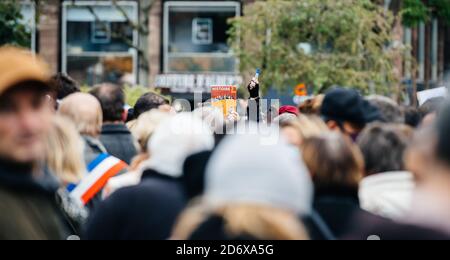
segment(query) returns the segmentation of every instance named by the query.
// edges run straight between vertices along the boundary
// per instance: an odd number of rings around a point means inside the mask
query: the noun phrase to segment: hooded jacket
[[[388,172],[386,173],[376,174],[364,178],[360,184],[359,193],[359,197],[362,210],[363,209],[380,216],[396,220],[402,220],[411,209],[414,187],[415,189],[415,184],[413,176],[410,172]]]

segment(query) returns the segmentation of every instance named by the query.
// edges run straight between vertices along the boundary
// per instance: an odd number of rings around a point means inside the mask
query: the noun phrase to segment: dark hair
[[[414,128],[416,128],[420,125],[421,121],[421,116],[418,109],[414,107],[408,106],[409,107],[404,107],[405,123],[405,124]]]
[[[78,83],[72,78],[68,75],[63,73],[58,73],[52,77],[50,83],[55,90],[56,95],[55,96],[56,98],[60,100],[74,93],[80,92],[80,88]]]
[[[427,100],[421,107],[420,105],[419,111],[423,120],[427,115],[434,113],[438,113],[445,103],[445,98],[441,97],[437,97]]]
[[[392,171],[402,171],[405,169],[404,160],[404,153],[409,143],[409,139],[408,138],[401,128],[396,125],[382,124],[376,123],[367,127],[361,134],[358,140],[358,144],[360,147],[365,160],[365,167],[366,175],[370,175],[380,173]]]
[[[133,114],[134,118],[137,118],[142,114],[153,109],[157,109],[158,108],[162,105],[169,104],[169,101],[162,96],[157,94],[153,93],[150,92],[143,95],[138,99],[135,105],[133,110]]]
[[[123,121],[123,115],[125,103],[125,94],[122,88],[116,85],[110,84],[104,84],[96,87],[89,92],[98,99],[101,105],[103,113],[103,122]]]
[[[387,97],[381,96],[372,96],[368,98],[368,100],[371,105],[377,107],[381,114],[382,118],[385,123],[404,123],[405,121],[404,112],[398,104],[393,100]]]

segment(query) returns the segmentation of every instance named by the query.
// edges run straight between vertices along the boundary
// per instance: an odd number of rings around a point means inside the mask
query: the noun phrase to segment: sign
[[[91,42],[95,44],[107,44],[111,42],[111,23],[109,22],[92,22],[91,25]]]
[[[156,76],[155,86],[158,88],[169,88],[172,93],[187,93],[202,92],[211,93],[211,86],[237,86],[241,85],[243,81],[242,77],[238,75],[228,74],[164,74]]]
[[[223,111],[224,117],[227,117],[230,113],[238,111],[237,110],[237,87],[235,86],[212,86],[211,89],[211,103],[213,107],[217,107]]]
[[[300,84],[296,86],[294,92],[296,96],[300,96],[305,97],[303,96],[308,96],[308,92],[306,84]]]
[[[427,101],[434,98],[441,97],[446,98],[448,94],[448,89],[445,87],[438,87],[440,88],[436,88],[419,92],[417,93],[417,97],[419,102],[419,106],[421,106]]]
[[[213,20],[210,18],[195,18],[193,19],[192,32],[192,42],[195,44],[203,45],[212,44],[213,42]]]

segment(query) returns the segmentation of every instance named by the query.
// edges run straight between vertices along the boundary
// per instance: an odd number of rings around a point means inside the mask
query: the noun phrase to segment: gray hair
[[[405,116],[404,112],[400,106],[392,99],[384,96],[374,95],[375,96],[370,96],[366,99],[370,102],[369,103],[378,108],[382,115],[382,116],[386,123],[397,123],[401,124],[405,123]]]
[[[396,125],[375,123],[367,127],[361,134],[358,140],[358,144],[363,154],[365,161],[365,169],[367,175],[393,171],[402,171],[405,169],[404,156],[405,151],[409,143],[409,139],[403,131]]]

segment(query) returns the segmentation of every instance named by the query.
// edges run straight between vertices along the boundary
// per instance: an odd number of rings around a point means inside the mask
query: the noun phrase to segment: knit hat
[[[212,132],[202,120],[190,113],[181,113],[162,122],[157,128],[149,141],[148,150],[151,156],[149,160],[145,162],[145,167],[152,169],[162,174],[177,178],[182,176],[182,166],[187,157],[196,153],[213,149],[214,145],[214,138]]]
[[[272,145],[263,145],[261,136],[254,134],[247,134],[228,137],[219,146],[208,164],[206,172],[205,200],[213,205],[219,205],[231,203],[247,203],[260,204],[292,211],[300,215],[307,215],[311,211],[313,187],[308,171],[301,159],[297,150],[289,146],[284,140]]]

